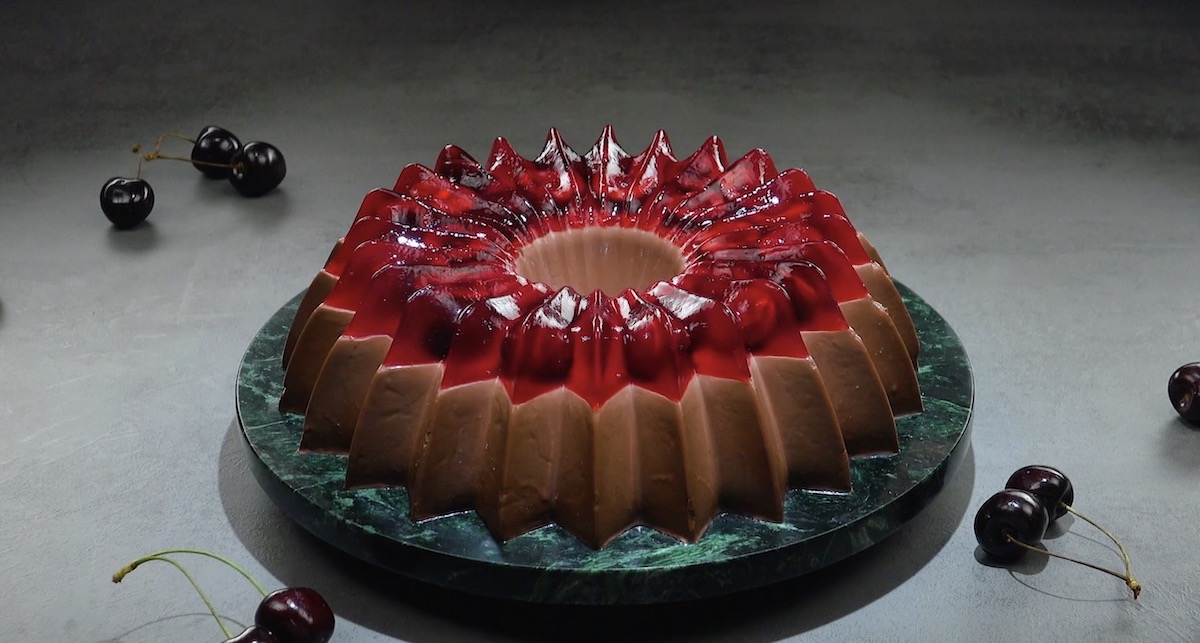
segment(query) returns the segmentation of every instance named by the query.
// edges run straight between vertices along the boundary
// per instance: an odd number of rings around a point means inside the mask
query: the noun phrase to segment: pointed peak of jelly
[[[680,162],[674,180],[680,189],[689,192],[701,190],[725,171],[726,160],[724,147],[719,138],[711,136],[693,154]]]
[[[665,130],[658,129],[647,148],[642,153],[638,155],[639,159],[650,156],[664,156],[669,157],[674,161],[674,153],[669,138]]]
[[[593,147],[584,156],[587,171],[590,176],[590,189],[596,197],[619,203],[624,201],[627,195],[629,184],[629,173],[632,163],[632,158],[617,142],[611,125],[608,125]]]
[[[439,179],[442,179],[432,169],[420,164],[413,163],[406,166],[399,175],[394,185],[393,189],[395,192],[402,193],[410,187],[416,185]]]
[[[651,198],[660,188],[663,182],[668,179],[678,162],[673,153],[667,134],[662,130],[658,130],[650,144],[642,153],[634,157],[629,175],[629,186],[625,204],[627,216],[641,226],[650,225],[654,217],[645,217],[642,209],[647,199]]]
[[[714,135],[709,137],[702,143],[694,157],[698,158],[702,158],[711,163],[716,167],[718,171],[723,171],[728,164],[727,154],[722,140]]]
[[[488,183],[490,178],[482,166],[468,153],[460,147],[453,145],[447,145],[442,150],[435,161],[434,168],[435,172],[451,181],[473,189],[479,189]]]
[[[718,220],[729,220],[735,216],[742,198],[759,190],[778,175],[772,159],[763,149],[759,148],[745,154],[702,189],[696,191],[673,208],[670,220],[678,223],[679,227],[673,238],[686,236],[694,230],[703,228]]]
[[[465,163],[478,165],[478,162],[466,151],[462,148],[456,145],[448,144],[441,149],[435,162],[435,167],[440,167],[447,164],[452,164]]]
[[[530,282],[517,275],[517,287],[511,292],[489,298],[480,303],[484,305],[510,321],[515,320],[526,314],[550,295],[552,291],[547,285],[539,282]]]
[[[603,158],[610,154],[615,150],[620,156],[628,156],[618,142],[615,136],[615,131],[611,125],[606,125],[601,134],[591,149],[585,154],[585,158],[589,160],[599,158]]]
[[[490,171],[494,171],[495,168],[503,166],[510,166],[514,164],[520,165],[525,159],[519,155],[505,137],[497,137],[493,143],[492,147],[487,160],[487,166]]]
[[[370,191],[364,196],[354,220],[356,222],[360,219],[370,216],[377,216],[381,213],[385,212],[387,207],[396,202],[401,196],[392,190],[384,188],[375,188]]]
[[[543,300],[540,306],[533,311],[538,315],[539,322],[545,325],[560,328],[566,328],[574,321],[584,303],[584,298],[579,293],[569,286],[564,286],[547,298]]]
[[[551,128],[548,133],[545,145],[541,154],[537,157],[536,162],[560,168],[565,168],[581,162],[583,158],[566,143],[556,128]]]
[[[540,176],[541,188],[545,188],[551,201],[540,204],[549,211],[557,210],[557,214],[573,214],[582,222],[588,221],[589,204],[595,201],[584,174],[587,170],[582,157],[566,144],[557,130],[552,128],[548,134],[545,148],[534,162]],[[550,228],[555,229],[564,224],[563,220],[551,214]]]
[[[773,160],[767,151],[762,148],[754,148],[738,159],[726,169],[724,176],[740,178],[739,183],[749,186],[760,186],[779,175]]]
[[[612,126],[608,124],[593,146],[584,156],[588,168],[594,173],[607,172],[621,164],[625,160],[630,158],[629,154],[622,148],[616,139]]]

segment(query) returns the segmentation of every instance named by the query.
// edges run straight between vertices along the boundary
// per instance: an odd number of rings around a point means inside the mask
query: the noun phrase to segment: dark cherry
[[[271,191],[281,183],[286,174],[286,164],[283,155],[275,146],[265,142],[255,141],[246,144],[231,157],[232,168],[229,177],[232,184],[243,196],[253,197],[261,196]]]
[[[1168,382],[1168,396],[1177,413],[1187,423],[1193,426],[1200,427],[1200,363],[1191,363],[1180,367],[1171,376]]]
[[[140,178],[132,178],[114,177],[105,183],[100,193],[100,204],[105,215],[116,228],[122,230],[135,227],[147,218],[154,206],[154,192],[148,182]]]
[[[215,179],[228,178],[230,174],[230,166],[232,157],[242,146],[240,140],[229,131],[217,126],[205,126],[196,139],[190,155],[194,167],[209,178]],[[210,163],[223,166],[206,165]]]
[[[1027,491],[1037,496],[1047,510],[1051,523],[1067,513],[1067,509],[1063,505],[1073,505],[1074,501],[1073,485],[1067,476],[1055,468],[1043,465],[1032,465],[1021,468],[1012,474],[1004,486],[1009,489],[1017,489]]]
[[[287,643],[257,624],[248,627],[241,633],[224,641],[223,643]]]
[[[974,530],[979,545],[990,557],[1003,562],[1016,560],[1027,550],[1012,542],[1009,537],[1031,546],[1041,541],[1049,524],[1048,514],[1045,507],[1037,497],[1029,492],[1015,489],[1006,489],[995,494],[983,503],[975,517]]]
[[[263,598],[255,614],[255,624],[277,636],[282,643],[326,643],[332,636],[335,625],[333,612],[322,596],[313,589],[301,587],[292,587],[277,590]]]

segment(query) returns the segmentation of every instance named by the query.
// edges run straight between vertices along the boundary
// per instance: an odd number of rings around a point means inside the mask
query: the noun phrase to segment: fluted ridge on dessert
[[[348,486],[405,485],[415,520],[473,508],[498,538],[506,539],[553,522],[597,548],[637,523],[694,541],[721,510],[780,521],[787,486],[840,491],[850,486],[849,457],[896,452],[895,417],[922,410],[915,370],[918,342],[911,319],[876,251],[852,225],[837,199],[795,168],[779,172],[766,152],[756,148],[731,164],[715,136],[684,160],[676,159],[662,130],[641,154],[626,154],[608,127],[584,156],[569,148],[554,129],[537,159],[524,159],[501,137],[483,165],[455,146],[445,147],[432,167],[408,165],[392,189],[369,192],[350,227],[306,292],[285,343],[283,411],[306,414],[301,449],[346,454]]]

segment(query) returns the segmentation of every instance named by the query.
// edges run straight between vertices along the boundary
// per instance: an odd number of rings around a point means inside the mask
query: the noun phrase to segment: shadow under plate
[[[500,544],[472,511],[419,522],[408,519],[408,493],[402,488],[344,490],[345,457],[297,453],[304,418],[277,411],[283,378],[281,359],[283,342],[301,294],[280,308],[266,323],[248,347],[239,370],[236,392],[238,417],[256,477],[268,495],[288,515],[319,538],[356,557],[393,572],[455,590],[495,597],[546,603],[599,604],[639,604],[678,601],[726,594],[787,579],[828,566],[878,543],[917,515],[941,490],[966,453],[973,400],[973,381],[968,357],[956,334],[937,312],[911,290],[897,283],[916,325],[922,348],[918,377],[926,410],[921,414],[897,419],[901,451],[896,455],[852,460],[852,492],[842,494],[789,490],[782,524],[728,514],[718,516],[698,543],[686,544],[644,526],[630,529],[602,550],[593,550],[556,526],[547,526]]]

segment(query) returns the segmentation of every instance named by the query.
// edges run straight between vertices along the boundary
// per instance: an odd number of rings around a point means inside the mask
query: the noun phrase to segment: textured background
[[[1200,515],[1200,434],[1177,423],[1164,395],[1166,378],[1177,365],[1200,358],[1200,322],[1192,295],[1200,213],[1200,9],[1187,2],[1002,2],[968,10],[953,2],[816,2],[760,7],[710,2],[478,3],[291,2],[222,7],[213,2],[0,3],[0,453],[0,641],[217,641],[218,631],[182,579],[166,568],[144,568],[118,587],[107,580],[116,568],[140,554],[167,546],[197,546],[228,553],[269,584],[318,585],[339,611],[338,641],[582,640],[1009,640],[1041,635],[1058,640],[1191,640],[1200,630],[1194,527]],[[233,382],[241,352],[271,313],[308,283],[368,189],[391,184],[404,163],[430,161],[450,141],[482,156],[498,134],[531,156],[552,124],[577,148],[587,148],[608,122],[627,149],[640,150],[661,127],[683,153],[718,133],[734,157],[757,145],[840,196],[858,226],[879,246],[892,272],[933,304],[956,328],[974,362],[977,390],[972,453],[940,498],[900,533],[858,557],[810,576],[752,593],[694,604],[626,610],[544,608],[480,601],[378,576],[293,527],[251,479],[234,419]],[[1134,604],[1119,581],[1065,563],[1030,561],[1008,571],[977,564],[969,518],[1015,467],[1032,462],[1055,464],[1073,476],[1079,507],[1124,537],[1146,591]],[[134,172],[129,146],[175,129],[193,135],[210,122],[281,147],[290,171],[280,191],[249,201],[181,164],[155,163],[143,169],[159,200],[149,224],[127,234],[111,231],[95,200],[104,179]],[[226,570],[200,563],[194,569],[224,614],[249,622],[255,596]],[[1049,547],[1115,566],[1120,560],[1098,534],[1079,522]]]

